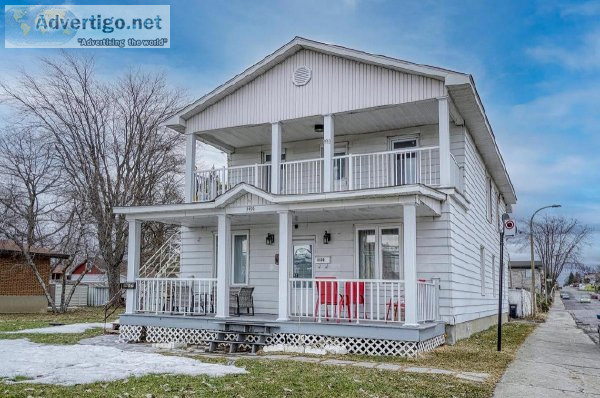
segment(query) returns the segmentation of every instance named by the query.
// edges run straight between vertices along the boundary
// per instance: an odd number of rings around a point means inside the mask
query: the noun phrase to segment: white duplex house
[[[128,282],[126,314],[121,317],[121,337],[135,341],[211,343],[211,349],[227,342],[233,351],[241,345],[340,346],[354,353],[413,355],[489,327],[497,320],[499,268],[499,243],[500,217],[516,203],[516,195],[471,75],[296,37],[270,55],[180,111],[168,126],[187,135],[185,204],[116,208],[129,222]],[[159,253],[142,263],[140,257],[141,223],[150,221],[181,225],[181,234],[172,238]],[[227,167],[196,170],[197,140],[227,152]]]

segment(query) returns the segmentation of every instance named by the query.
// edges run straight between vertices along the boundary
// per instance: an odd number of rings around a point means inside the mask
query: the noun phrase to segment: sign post
[[[497,351],[501,351],[502,341],[502,318],[503,296],[504,251],[504,236],[515,236],[516,232],[516,224],[507,213],[502,215],[502,228],[500,232],[500,258],[499,281],[499,291],[498,314],[497,348]]]

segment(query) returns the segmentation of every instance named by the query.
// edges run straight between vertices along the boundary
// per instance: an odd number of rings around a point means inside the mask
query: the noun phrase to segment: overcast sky
[[[313,39],[416,62],[444,67],[473,75],[516,190],[519,201],[515,209],[516,218],[525,218],[537,207],[552,203],[562,203],[563,209],[549,211],[576,217],[599,229],[600,220],[600,1],[578,2],[547,1],[452,1],[405,3],[399,1],[325,0],[279,1],[179,1],[171,2],[171,49],[148,49],[75,50],[82,53],[95,55],[103,73],[109,77],[134,64],[166,71],[171,84],[186,89],[191,100],[199,97],[261,59],[297,35]],[[58,50],[0,49],[0,78],[9,79],[18,67],[35,68],[35,58],[51,54]],[[586,250],[586,262],[600,265],[600,247],[597,233],[591,246]],[[206,163],[222,163],[222,157],[208,149],[198,155]],[[74,1],[78,4],[136,4],[130,1]],[[140,4],[165,4],[170,2],[143,0]],[[29,4],[59,3],[34,1]],[[0,31],[4,34],[4,14]],[[0,108],[0,119],[7,110]]]

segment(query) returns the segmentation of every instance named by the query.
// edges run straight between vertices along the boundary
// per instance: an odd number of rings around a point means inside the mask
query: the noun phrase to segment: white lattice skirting
[[[321,348],[328,346],[335,346],[344,347],[348,353],[370,355],[377,355],[414,357],[421,353],[428,352],[445,343],[445,335],[436,336],[430,339],[418,342],[348,337],[337,337],[317,335],[275,333],[266,339],[266,345],[284,344],[290,346]],[[153,343],[164,343],[175,342],[193,344],[205,344],[216,337],[217,332],[213,330],[157,327],[152,326],[120,325],[120,340],[130,342],[140,342],[145,341]],[[237,340],[237,334],[233,332],[225,336],[225,340]],[[255,336],[247,336],[248,341],[255,340]]]

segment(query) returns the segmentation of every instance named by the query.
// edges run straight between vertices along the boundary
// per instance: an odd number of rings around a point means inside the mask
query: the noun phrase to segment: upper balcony
[[[241,183],[246,183],[273,194],[284,195],[302,195],[384,188],[419,184],[434,188],[453,188],[464,193],[464,171],[451,152],[451,121],[456,122],[457,116],[452,116],[448,97],[382,108],[360,110],[349,113],[314,116],[265,124],[206,131],[190,135],[193,141],[188,143],[186,186],[187,202],[202,202],[211,201]],[[195,153],[190,150],[196,139],[226,151],[229,156],[229,167],[195,170]],[[465,142],[459,135],[460,128],[456,128],[452,133],[457,135],[452,140],[455,146]]]
[[[273,180],[272,165],[268,163],[216,168],[194,172],[193,180],[193,201],[210,201],[241,183],[247,183],[266,191],[286,195],[316,194],[326,192],[336,192],[419,184],[434,187],[440,187],[440,159],[438,146],[368,153],[352,154],[332,157],[331,163],[332,175],[332,185],[330,190],[326,190],[325,167],[326,160],[322,158],[288,161],[282,161],[279,166],[279,183],[278,191],[273,190]],[[451,154],[451,185],[460,191],[464,190],[463,170]]]

